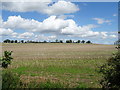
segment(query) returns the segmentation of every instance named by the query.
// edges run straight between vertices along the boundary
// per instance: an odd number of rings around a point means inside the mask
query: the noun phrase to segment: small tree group
[[[24,40],[19,41],[17,40],[11,40],[7,39],[2,42],[7,43],[24,43]]]
[[[7,39],[2,42],[7,43],[63,43],[63,40],[59,40],[57,39],[54,41],[48,41],[50,42],[46,41],[47,40],[40,42],[42,41],[37,41],[29,40],[25,41],[23,40],[17,41],[19,40],[11,40]],[[82,40],[77,40],[76,42],[72,40],[66,40],[65,43],[89,43],[90,45],[91,41],[86,41],[84,40],[80,41]]]
[[[89,43],[90,45],[91,41],[87,41],[83,40],[81,41],[79,40],[75,42],[71,40],[66,40],[66,43]]]

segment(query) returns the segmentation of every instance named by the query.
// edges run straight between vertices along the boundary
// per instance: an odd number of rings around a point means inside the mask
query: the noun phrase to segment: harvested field
[[[7,71],[9,70],[14,72],[20,75],[21,79],[23,82],[24,83],[28,83],[32,81],[35,81],[36,83],[45,82],[46,80],[50,80],[52,82],[59,82],[64,84],[65,86],[63,87],[67,87],[71,88],[76,87],[82,88],[80,87],[89,88],[97,88],[101,87],[98,81],[101,77],[101,75],[97,72],[98,66],[99,66],[106,62],[106,58],[107,59],[111,56],[113,52],[116,52],[115,45],[109,45],[89,44],[84,44],[70,43],[72,44],[66,43],[41,43],[37,44],[29,43],[30,44],[24,43],[20,43],[16,44],[2,44],[2,51],[6,51],[4,50],[10,51],[8,50],[13,51],[13,54],[12,55],[14,59],[8,69],[2,71]]]

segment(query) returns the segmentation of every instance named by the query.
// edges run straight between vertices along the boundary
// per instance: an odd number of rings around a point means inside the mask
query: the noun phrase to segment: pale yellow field
[[[22,59],[26,60],[27,59],[37,59],[54,58],[60,58],[58,59],[67,58],[77,58],[75,59],[84,58],[108,58],[116,49],[115,50],[115,45],[103,45],[87,44],[68,44],[62,43],[64,44],[54,43],[42,43],[38,44],[2,44],[2,51],[8,50],[13,51],[13,57],[17,60]]]

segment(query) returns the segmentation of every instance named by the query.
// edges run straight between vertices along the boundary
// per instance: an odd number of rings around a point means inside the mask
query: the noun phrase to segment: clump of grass
[[[81,83],[80,82],[78,86],[75,87],[78,88],[88,88],[85,84]]]
[[[64,88],[64,84],[63,86],[60,82],[54,82],[56,83],[52,82],[49,81],[49,80],[46,82],[42,82],[38,84],[35,82],[30,83],[28,86],[28,88]]]
[[[8,88],[6,89],[15,88],[64,88],[64,84],[63,86],[60,82],[50,82],[50,80],[48,80],[45,82],[36,83],[38,82],[29,82],[28,84],[24,85],[24,83],[20,80],[20,76],[10,71],[7,71],[3,73],[2,76],[2,87],[3,89]]]
[[[4,72],[2,75],[2,88],[18,88],[20,85],[20,79],[18,75],[14,73],[10,72],[12,71],[6,71],[8,72]]]

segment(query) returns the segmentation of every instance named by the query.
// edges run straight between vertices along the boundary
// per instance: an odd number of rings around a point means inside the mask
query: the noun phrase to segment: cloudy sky
[[[0,25],[1,23],[0,30],[0,37],[2,37],[2,40],[8,39],[19,40],[28,40],[45,41],[43,40],[51,41],[55,41],[56,39],[61,40],[71,39],[75,41],[78,40],[90,40],[94,43],[105,44],[112,44],[117,40],[118,36],[117,37],[118,25],[118,3],[116,2],[77,2],[61,1],[53,2],[50,0],[43,0],[40,2],[2,2],[2,8],[0,8],[1,11],[2,9],[2,13],[0,17]]]

